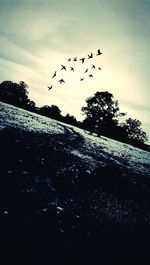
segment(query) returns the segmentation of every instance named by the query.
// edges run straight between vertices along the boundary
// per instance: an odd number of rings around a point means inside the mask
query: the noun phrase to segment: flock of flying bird
[[[94,56],[92,52],[90,55],[89,53],[87,58],[84,57],[84,58],[77,59],[77,57],[72,58],[68,58],[68,62],[74,62],[81,61],[82,64],[84,64],[86,59],[90,59],[94,58]],[[61,64],[61,69],[59,70],[62,70],[67,71],[67,70],[66,66],[65,66]],[[65,83],[65,80],[62,78],[59,80],[58,81],[60,84]],[[97,56],[98,56],[102,54],[99,48],[97,51],[96,57]],[[53,80],[57,75],[57,71],[55,71],[52,77]],[[70,66],[70,71],[74,72],[75,71],[74,67]],[[96,66],[93,64],[92,63],[91,68],[96,70]],[[49,86],[48,85],[48,90],[51,90],[53,87],[53,85]],[[88,75],[89,78],[93,78],[93,75],[91,74]],[[89,68],[87,68],[84,73],[86,74],[89,70]],[[84,79],[85,78],[80,78],[80,81],[83,81]],[[98,70],[101,70],[100,66],[99,68],[98,66]]]

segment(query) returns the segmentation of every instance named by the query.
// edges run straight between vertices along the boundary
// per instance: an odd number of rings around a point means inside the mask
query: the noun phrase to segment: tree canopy
[[[63,121],[69,124],[77,126],[78,125],[78,121],[77,120],[74,116],[67,113],[66,116],[63,117]]]
[[[43,106],[39,109],[39,113],[44,116],[51,118],[58,119],[61,117],[61,110],[55,105],[47,106],[49,105],[45,105]]]
[[[0,100],[3,102],[16,106],[27,109],[32,110],[34,110],[35,106],[35,103],[28,98],[28,85],[23,81],[19,81],[21,82],[17,83],[10,81],[3,81],[0,85]]]
[[[141,121],[140,121],[136,119],[135,119],[130,118],[126,119],[125,123],[122,124],[122,127],[125,132],[127,138],[131,141],[143,143],[148,140],[148,138],[145,132],[142,130],[141,125],[142,125]]]
[[[141,126],[142,124],[139,120],[135,119],[129,118],[123,123],[119,123],[119,118],[127,114],[120,112],[118,101],[114,99],[112,94],[106,91],[104,92],[96,92],[93,96],[86,99],[87,106],[86,107],[82,107],[82,111],[86,116],[84,120],[83,121],[83,127],[88,130],[95,133],[99,136],[102,134],[113,138],[119,140],[136,144],[142,144],[146,141],[148,140],[146,133],[142,130]]]
[[[111,133],[117,125],[119,121],[118,118],[126,114],[119,112],[118,100],[114,100],[114,99],[112,94],[106,91],[104,92],[96,92],[94,96],[93,97],[89,97],[86,101],[87,105],[86,107],[82,107],[82,111],[86,116],[86,117],[83,122],[86,128],[88,129],[92,128],[93,131],[99,135],[102,134],[106,134],[106,135]]]

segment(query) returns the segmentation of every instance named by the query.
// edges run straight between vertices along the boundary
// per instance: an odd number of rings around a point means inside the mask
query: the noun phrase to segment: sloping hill
[[[64,143],[64,135],[69,148],[67,151],[77,157],[79,157],[82,162],[84,161],[87,163],[87,167],[94,169],[98,166],[113,163],[130,170],[130,172],[137,172],[139,175],[150,176],[150,156],[149,152],[134,147],[105,137],[98,138],[98,137],[89,135],[88,133],[76,127],[69,125],[67,125],[49,118],[38,115],[15,107],[7,104],[1,103],[0,108],[0,124],[1,128],[6,127],[19,129],[24,130],[27,132],[39,133],[42,134],[59,135],[59,143],[60,145]],[[62,141],[60,140],[62,135]]]
[[[12,259],[17,258],[19,262],[26,260],[26,264],[35,263],[47,264],[47,259],[55,258],[56,263],[64,259],[74,259],[79,265],[79,259],[93,260],[101,256],[101,264],[109,264],[113,259],[117,265],[128,248],[128,253],[120,263],[127,262],[127,258],[140,260],[145,253],[146,246],[143,253],[140,243],[147,245],[149,241],[150,207],[150,153],[123,143],[105,137],[97,138],[80,129],[15,107],[4,103],[0,103],[0,133],[1,173],[0,206],[0,230],[4,253],[11,250]],[[132,245],[132,251],[129,250]]]

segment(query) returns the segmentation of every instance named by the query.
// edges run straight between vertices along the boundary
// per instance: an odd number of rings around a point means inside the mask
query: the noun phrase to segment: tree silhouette
[[[49,105],[45,105],[39,109],[39,113],[42,115],[50,118],[59,119],[61,118],[61,110],[55,105],[47,106]]]
[[[36,105],[34,101],[29,100],[28,104],[27,105],[26,109],[34,112],[38,112],[37,111]]]
[[[0,85],[0,101],[19,107],[30,110],[34,111],[35,109],[35,104],[34,102],[29,100],[28,95],[28,86],[25,82],[21,81],[19,83],[15,83],[11,81],[3,81]]]
[[[77,126],[78,125],[78,121],[77,120],[74,116],[67,113],[66,116],[63,117],[63,121],[69,124]]]
[[[126,122],[121,125],[122,127],[125,132],[127,139],[131,141],[129,142],[139,143],[143,143],[148,140],[148,138],[145,132],[142,130],[141,125],[142,125],[141,121],[140,121],[136,119],[128,118],[126,121]]]
[[[27,92],[28,86],[22,81],[18,84],[11,81],[3,81],[0,85],[0,100],[4,102],[12,104],[16,106],[27,105],[28,101],[28,90]]]
[[[119,110],[118,101],[114,99],[112,94],[106,91],[104,92],[96,92],[94,96],[86,99],[87,106],[86,107],[82,107],[82,111],[86,116],[86,117],[83,122],[84,127],[89,130],[98,134],[98,135],[102,134],[110,136],[114,134],[117,127],[119,121],[118,118],[126,114],[120,113]]]

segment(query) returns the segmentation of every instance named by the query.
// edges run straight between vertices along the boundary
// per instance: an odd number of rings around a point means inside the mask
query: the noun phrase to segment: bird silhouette
[[[90,56],[88,53],[88,59],[89,59],[93,58],[93,54],[91,52]]]
[[[102,54],[99,48],[96,55],[97,55],[97,56]]]
[[[62,79],[61,79],[57,82],[61,82],[59,83],[61,84],[66,82]]]
[[[55,71],[53,76],[52,77],[53,79],[56,75],[56,71]]]
[[[68,61],[71,61],[71,58],[68,58]]]
[[[99,68],[98,66],[98,70],[101,70],[100,66]]]
[[[75,57],[74,56],[73,61],[77,61],[77,57]]]
[[[83,81],[84,79],[85,78],[80,78],[80,81]]]
[[[96,69],[95,65],[92,64],[92,68],[95,69]]]
[[[87,68],[84,73],[87,73],[88,72],[88,68]]]
[[[61,70],[65,70],[66,72],[66,67],[64,65],[60,65],[62,66]]]
[[[85,58],[80,58],[82,59],[78,59],[82,61],[83,64],[85,60]]]
[[[48,90],[51,90],[53,86],[51,84],[50,88],[48,85]]]
[[[70,67],[70,71],[74,71],[74,68],[72,67]]]
[[[93,75],[91,74],[90,73],[89,78],[93,78]]]

